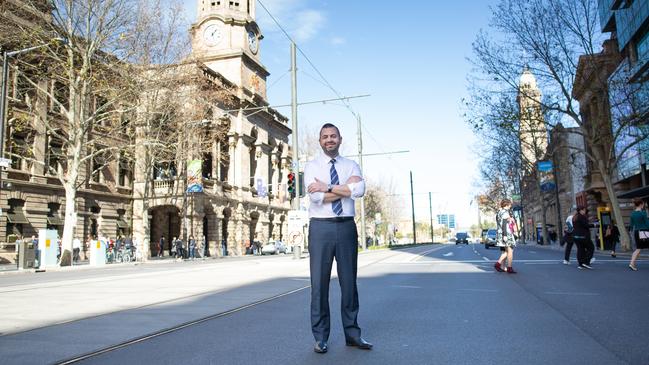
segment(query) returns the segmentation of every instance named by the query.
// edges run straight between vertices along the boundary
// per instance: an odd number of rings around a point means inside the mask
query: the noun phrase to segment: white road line
[[[483,258],[482,256],[483,260],[488,261],[490,261],[490,259],[486,257],[483,256]]]
[[[546,292],[543,294],[552,295],[561,295],[580,296],[597,296],[601,295],[599,293],[577,292]]]
[[[455,256],[454,255],[454,253],[453,252],[449,252],[445,254],[442,255],[445,257]]]
[[[413,289],[420,289],[423,287],[417,286],[401,285],[395,285],[394,287],[402,288]]]
[[[461,291],[478,292],[499,292],[499,290],[491,289],[456,289],[457,291]]]

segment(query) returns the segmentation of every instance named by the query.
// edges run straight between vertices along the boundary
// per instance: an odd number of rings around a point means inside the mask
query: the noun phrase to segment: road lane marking
[[[499,290],[489,289],[456,289],[459,291],[480,292],[499,292]]]
[[[546,292],[543,294],[552,295],[561,295],[580,296],[597,296],[601,295],[599,293],[579,292]]]
[[[490,259],[486,257],[483,256],[483,258],[482,256],[483,260],[488,261],[490,261]]]
[[[401,288],[414,289],[420,289],[423,288],[419,286],[403,285],[394,285],[393,287]]]
[[[449,252],[445,254],[442,255],[445,257],[455,256],[454,255],[454,253],[453,252]]]

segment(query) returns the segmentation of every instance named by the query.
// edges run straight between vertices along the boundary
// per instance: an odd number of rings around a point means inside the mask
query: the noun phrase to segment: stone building
[[[197,0],[197,18],[190,31],[193,52],[190,57],[177,67],[194,67],[195,72],[215,87],[229,90],[235,107],[226,107],[214,102],[213,117],[201,127],[208,139],[207,147],[189,151],[181,161],[172,161],[165,166],[167,175],[155,166],[152,174],[144,173],[147,159],[137,139],[134,161],[118,156],[97,174],[89,175],[93,169],[92,162],[80,178],[85,182],[78,195],[77,203],[79,219],[74,236],[79,239],[88,235],[112,237],[132,234],[149,258],[151,254],[150,248],[164,235],[168,243],[172,237],[207,239],[211,255],[221,255],[225,245],[229,254],[243,254],[247,245],[254,240],[265,242],[272,239],[283,239],[286,232],[289,198],[286,194],[286,180],[291,164],[291,152],[288,145],[290,131],[287,118],[269,107],[266,97],[266,79],[269,74],[260,60],[262,34],[255,20],[255,1],[209,1]],[[35,116],[25,106],[25,98],[40,106],[32,109],[42,113],[39,118],[57,118],[57,109],[41,95],[24,93],[19,82],[10,83],[9,113],[6,141],[12,160],[11,166],[2,172],[3,187],[0,193],[0,242],[16,239],[16,235],[30,236],[45,227],[62,230],[65,196],[61,183],[43,166],[56,165],[55,152],[62,147],[44,133]],[[186,193],[186,181],[184,173],[188,160],[201,160],[203,192]],[[9,0],[0,7],[4,18],[11,18],[11,11],[22,14],[15,19],[23,17],[20,0]],[[48,19],[47,8],[43,8],[39,20]],[[192,97],[188,91],[186,105],[191,109]],[[18,120],[25,121],[19,130],[13,127]],[[147,130],[138,130],[137,137]],[[20,158],[28,152],[30,158]],[[17,80],[12,71],[10,79]]]
[[[10,59],[5,132],[5,157],[11,160],[9,167],[1,169],[0,204],[0,242],[4,248],[2,255],[5,259],[13,258],[13,242],[21,237],[37,235],[39,229],[56,229],[62,234],[65,194],[62,184],[49,167],[57,168],[61,146],[59,142],[46,132],[43,121],[53,124],[62,118],[61,111],[43,92],[39,92],[19,77],[21,64]],[[104,171],[91,176],[92,168],[90,163],[81,173],[82,184],[77,197],[78,222],[73,236],[81,239],[89,235],[97,236],[101,235],[113,237],[131,232],[129,222],[132,210],[132,169],[113,160]],[[48,2],[36,2],[33,8],[18,0],[7,0],[0,4],[3,27],[24,27],[36,22],[48,22],[50,16]],[[3,31],[2,44],[9,50],[20,49],[22,45],[12,42],[11,33]],[[40,89],[53,91],[57,86],[52,80],[34,78]],[[90,133],[89,138],[104,137],[99,129]],[[96,99],[89,102],[96,103]]]
[[[206,150],[196,151],[188,158],[202,160],[203,192],[186,194],[182,177],[173,176],[166,178],[147,176],[136,173],[133,216],[134,238],[155,245],[163,235],[168,243],[173,237],[194,237],[199,241],[206,238],[212,255],[230,254],[241,255],[253,240],[264,242],[274,239],[284,239],[287,223],[287,212],[290,208],[285,186],[291,163],[288,138],[291,132],[286,118],[268,106],[266,95],[266,79],[269,74],[260,61],[260,42],[263,37],[255,20],[255,1],[235,2],[197,0],[197,21],[191,26],[192,54],[189,61],[196,64],[203,76],[212,80],[215,86],[234,90],[236,108],[226,111],[223,106],[215,105],[214,118],[218,125],[212,124],[207,128],[222,128],[224,133],[212,133],[213,137]],[[144,180],[153,178],[153,188],[149,193],[148,209],[144,208]],[[136,167],[141,163],[141,153],[136,153]]]

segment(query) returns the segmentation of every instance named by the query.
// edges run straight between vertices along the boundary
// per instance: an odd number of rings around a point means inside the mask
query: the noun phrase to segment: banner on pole
[[[188,162],[187,169],[187,193],[198,193],[203,192],[202,175],[202,160],[192,160]]]
[[[553,166],[552,161],[540,161],[537,163],[539,174],[539,179],[541,191],[546,192],[553,191],[556,187],[553,170]]]

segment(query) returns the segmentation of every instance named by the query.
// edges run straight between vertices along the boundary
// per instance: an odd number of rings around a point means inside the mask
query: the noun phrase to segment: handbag
[[[649,240],[649,231],[645,230],[639,230],[638,233],[638,238],[641,240]]]

